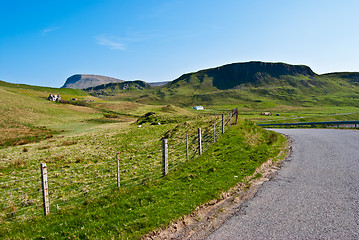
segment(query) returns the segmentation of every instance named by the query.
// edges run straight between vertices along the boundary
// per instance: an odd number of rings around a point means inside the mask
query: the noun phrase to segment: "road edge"
[[[217,229],[231,217],[240,210],[241,205],[254,197],[263,183],[269,181],[276,175],[278,170],[283,166],[283,162],[285,162],[291,154],[292,150],[292,139],[282,133],[286,137],[287,143],[285,147],[275,158],[271,158],[262,164],[252,175],[247,177],[228,191],[221,194],[220,198],[212,200],[196,208],[194,212],[175,221],[165,228],[159,229],[143,236],[142,239],[154,239],[158,240],[163,239],[181,239],[202,240],[208,236]],[[256,178],[260,173],[262,177]]]

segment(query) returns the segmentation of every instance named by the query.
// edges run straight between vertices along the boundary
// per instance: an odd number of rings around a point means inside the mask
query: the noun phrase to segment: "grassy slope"
[[[9,83],[2,81],[0,81],[0,87],[4,89],[4,88],[10,91],[23,94],[28,95],[39,97],[45,97],[47,98],[49,94],[60,94],[63,98],[67,99],[71,99],[73,97],[87,97],[92,98],[88,94],[82,90],[77,89],[55,88],[44,87],[36,86],[21,84],[15,84]]]
[[[41,125],[48,125],[54,122],[60,122],[69,117],[75,117],[90,113],[94,113],[94,111],[87,108],[80,108],[75,106],[58,104],[56,103],[47,101],[46,99],[50,93],[60,93],[62,97],[68,98],[77,97],[88,97],[90,100],[92,97],[82,90],[68,89],[58,89],[25,85],[12,84],[3,82],[0,82],[1,99],[0,103],[1,110],[3,111],[2,120],[8,119],[22,123],[25,123]]]
[[[232,109],[238,106],[240,113],[240,117],[254,120],[260,122],[289,122],[312,121],[358,120],[359,104],[359,89],[358,78],[359,74],[353,73],[345,73],[318,75],[311,77],[301,75],[293,76],[283,76],[279,78],[274,78],[265,74],[255,83],[249,83],[240,85],[237,89],[219,90],[213,87],[213,78],[207,76],[202,73],[193,73],[174,83],[170,83],[165,86],[149,89],[142,91],[137,90],[135,91],[120,91],[112,96],[108,96],[103,99],[110,100],[121,100],[141,102],[150,102],[154,104],[170,104],[190,108],[195,105],[204,105],[207,110],[202,112],[211,113],[215,112],[220,113],[224,110]],[[273,116],[259,116],[262,111],[274,112]],[[280,117],[274,115],[278,113]]]
[[[259,107],[264,107],[268,104],[301,106],[315,106],[319,105],[323,106],[338,105],[354,106],[359,107],[359,99],[354,97],[359,95],[359,87],[345,79],[337,78],[323,77],[319,76],[314,79],[305,76],[299,75],[297,76],[283,76],[280,78],[265,77],[254,84],[243,84],[236,90],[230,90],[211,92],[206,92],[196,95],[194,99],[209,105],[220,105],[226,103],[240,103],[253,104]],[[177,93],[181,94],[181,88],[179,88]],[[211,79],[205,79],[202,81],[211,81]]]
[[[158,106],[148,105],[132,102],[106,102],[88,95],[87,93],[81,90],[73,89],[58,89],[25,85],[12,84],[0,81],[0,145],[24,144],[25,143],[39,140],[43,138],[49,137],[56,131],[64,131],[70,133],[79,133],[99,127],[99,123],[110,123],[134,121],[138,117],[150,111],[155,112],[161,117],[183,115],[191,116],[193,114],[182,109],[173,107],[169,110],[164,106]],[[94,102],[84,104],[88,107],[66,104],[61,104],[54,102],[50,102],[46,100],[49,93],[60,93],[63,99],[69,100],[73,98],[79,98],[80,102],[73,102],[73,104],[80,104],[82,99],[95,100]]]
[[[51,133],[51,130],[62,130],[66,124],[71,124],[78,123],[96,115],[98,111],[92,109],[70,105],[65,105],[47,101],[46,99],[40,98],[42,92],[38,93],[37,91],[18,88],[6,87],[2,86],[0,89],[0,141],[3,144],[7,142],[10,144],[25,138],[45,135]]]
[[[52,213],[47,217],[35,217],[33,220],[2,225],[0,236],[4,238],[18,239],[47,237],[51,239],[60,238],[78,238],[89,239],[98,238],[107,239],[111,238],[134,239],[138,238],[152,230],[170,223],[173,219],[177,219],[182,215],[191,213],[197,206],[218,197],[222,192],[226,191],[246,176],[252,174],[256,168],[269,158],[277,155],[285,142],[284,137],[263,130],[246,121],[241,123],[237,126],[230,128],[221,139],[200,157],[180,166],[165,178],[137,187],[111,192],[105,197],[98,199],[86,199],[83,204],[79,205],[75,208]]]
[[[149,89],[142,91],[120,91],[113,96],[107,97],[104,99],[128,100],[140,102],[151,102],[155,104],[162,103],[173,104],[179,106],[191,106],[200,104],[209,107],[221,107],[232,108],[239,105],[245,105],[251,108],[261,109],[265,109],[277,106],[296,106],[300,107],[335,106],[346,106],[359,107],[359,88],[358,83],[336,75],[326,75],[311,77],[301,75],[293,76],[283,76],[279,78],[274,78],[268,75],[265,75],[255,83],[248,83],[240,85],[237,89],[219,90],[213,87],[213,78],[199,73],[194,73],[187,78],[177,82],[153,89]]]

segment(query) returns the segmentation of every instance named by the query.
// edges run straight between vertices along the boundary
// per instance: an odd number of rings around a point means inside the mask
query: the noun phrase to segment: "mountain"
[[[300,65],[291,65],[283,63],[252,62],[247,62],[243,63],[235,63],[209,69],[203,70],[193,73],[185,74],[180,77],[169,84],[169,86],[175,86],[181,83],[181,85],[188,83],[194,83],[199,81],[200,85],[207,79],[206,87],[211,86],[221,90],[230,89],[245,83],[259,83],[262,78],[269,77],[278,78],[285,75],[292,76],[301,75],[313,77],[317,75],[308,66]]]
[[[235,63],[183,75],[177,79],[164,86],[154,94],[159,101],[186,106],[202,104],[204,105],[245,104],[256,106],[271,106],[279,104],[302,106],[316,106],[320,105],[343,106],[359,106],[359,73],[351,72],[323,74],[319,75],[312,71],[310,67],[302,65],[292,65],[284,63],[252,62]],[[144,96],[142,101],[147,101]],[[152,95],[150,99],[155,99]]]
[[[124,80],[98,75],[97,75],[76,74],[67,79],[65,83],[61,88],[85,89],[87,88],[96,86],[104,84],[120,82],[124,82]]]
[[[125,91],[143,90],[146,89],[151,88],[151,85],[143,81],[137,80],[135,81],[126,81],[118,83],[112,83],[104,84],[84,89],[84,91],[85,91],[94,96],[101,96],[99,97],[107,96],[111,96],[116,94],[117,93]]]
[[[303,65],[293,65],[284,63],[260,62],[256,61],[254,62],[234,63],[190,73],[184,74],[178,78],[162,86],[150,87],[131,87],[125,90],[121,84],[116,85],[105,85],[96,90],[85,90],[92,95],[99,97],[103,97],[107,100],[126,101],[135,101],[140,103],[163,104],[172,104],[178,106],[213,105],[242,105],[260,107],[281,105],[310,106],[328,105],[335,106],[359,106],[359,73],[349,72],[321,74],[316,74],[310,67]]]

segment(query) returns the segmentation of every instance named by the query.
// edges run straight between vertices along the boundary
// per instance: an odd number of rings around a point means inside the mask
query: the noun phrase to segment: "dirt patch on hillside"
[[[53,137],[54,132],[44,127],[38,128],[26,127],[28,126],[15,125],[17,126],[5,127],[0,127],[0,147],[3,146],[9,146],[22,145],[33,142],[37,142],[41,140]]]
[[[216,199],[196,208],[194,212],[175,221],[166,228],[157,230],[146,235],[141,239],[185,239],[198,240],[206,238],[210,234],[218,228],[227,220],[237,212],[239,211],[241,205],[246,201],[254,197],[262,184],[267,181],[273,178],[281,167],[284,160],[290,155],[291,149],[291,141],[289,138],[286,148],[277,155],[276,160],[270,159],[267,161],[250,176],[245,179],[227,192],[221,194],[220,199]],[[277,159],[285,159],[281,161]]]

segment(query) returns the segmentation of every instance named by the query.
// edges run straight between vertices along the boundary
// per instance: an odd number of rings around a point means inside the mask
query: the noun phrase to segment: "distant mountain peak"
[[[85,89],[91,87],[99,86],[100,85],[104,84],[113,83],[124,82],[124,80],[122,80],[110,77],[98,75],[80,74],[75,74],[67,79],[65,83],[61,88],[62,88]]]

